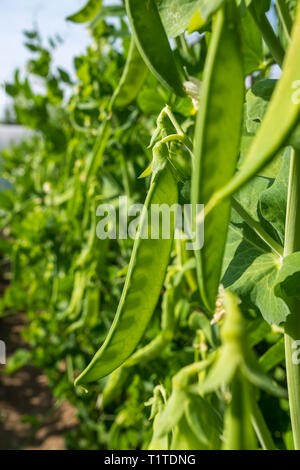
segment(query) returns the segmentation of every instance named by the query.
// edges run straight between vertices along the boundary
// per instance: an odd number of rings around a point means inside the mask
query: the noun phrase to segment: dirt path
[[[25,367],[10,376],[3,375],[4,366],[0,365],[0,449],[12,449],[61,450],[65,448],[63,435],[77,425],[74,408],[66,401],[59,404],[55,402],[48,387],[46,376],[37,369],[31,366]],[[8,358],[18,347],[26,347],[19,334],[24,326],[24,315],[19,314],[0,320],[0,337],[6,342]]]

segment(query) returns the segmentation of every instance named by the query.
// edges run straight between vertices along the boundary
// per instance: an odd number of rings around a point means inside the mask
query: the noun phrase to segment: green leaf
[[[101,8],[102,4],[102,0],[89,0],[85,5],[84,7],[74,14],[66,18],[70,21],[77,23],[83,23],[91,20],[94,18]]]
[[[261,220],[258,203],[258,197],[261,197],[268,189],[272,183],[271,179],[263,177],[256,177],[249,183],[240,190],[235,196],[235,198],[239,203],[255,221],[260,223]]]
[[[158,91],[148,88],[144,88],[139,94],[137,98],[137,101],[140,108],[145,114],[158,114],[164,106],[165,105],[165,101]]]
[[[225,0],[202,0],[200,8],[201,16],[206,20],[207,20],[213,16],[219,8],[221,8]]]
[[[186,30],[193,15],[203,2],[203,0],[157,0],[157,4],[160,15],[165,29],[168,37],[173,38],[181,34]]]
[[[255,134],[259,129],[264,117],[276,86],[278,81],[274,79],[264,79],[266,80],[261,80],[255,83],[251,89],[248,92],[246,96],[247,110],[246,112],[247,116],[246,124],[248,132]],[[299,149],[300,147],[300,125],[296,127],[296,128],[290,137],[288,138],[287,143]]]
[[[111,103],[111,107],[123,108],[129,105],[137,96],[144,83],[148,73],[148,69],[140,54],[133,38],[132,37],[130,47],[124,70],[118,86],[115,91]]]
[[[289,313],[289,309],[284,301],[274,296],[274,287],[277,281],[277,277],[281,264],[281,259],[273,253],[268,253],[266,248],[261,241],[245,223],[233,224],[230,227],[228,241],[225,254],[224,273],[222,281],[225,287],[229,288],[241,296],[249,299],[260,311],[264,319],[269,323],[279,324],[284,321]]]
[[[204,23],[210,19],[223,4],[225,0],[157,0],[157,4],[160,15],[168,37],[173,38],[183,33],[187,30],[194,15],[197,14],[197,20],[200,15]]]
[[[285,153],[281,169],[274,183],[260,195],[259,204],[260,214],[271,224],[282,243],[284,242],[285,227],[288,186],[288,180],[290,161],[290,152],[288,149]]]
[[[275,288],[275,294],[279,297],[283,298],[290,297],[295,297],[300,298],[300,291],[299,287],[300,279],[300,252],[296,252],[288,256],[283,259],[281,268],[276,279]]]
[[[278,80],[272,79],[267,79],[256,82],[253,86],[248,92],[246,96],[247,114],[247,119],[246,123],[248,131],[253,133],[257,132],[263,119],[268,107],[271,98],[275,88]]]
[[[8,358],[5,370],[6,375],[7,374],[11,374],[15,372],[29,363],[31,359],[32,355],[30,351],[23,349],[18,349],[13,355]]]
[[[249,75],[260,68],[262,64],[264,59],[263,46],[263,41],[260,33],[257,27],[255,22],[249,12],[246,10],[245,16],[243,16],[241,20],[242,32],[242,45],[244,61],[245,75]]]

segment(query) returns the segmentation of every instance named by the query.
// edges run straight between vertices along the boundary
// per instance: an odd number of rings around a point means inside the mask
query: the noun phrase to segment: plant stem
[[[280,42],[268,20],[267,16],[264,14],[258,16],[255,8],[252,3],[249,7],[249,9],[258,28],[263,36],[263,38],[267,45],[274,59],[281,68],[283,63],[285,53],[283,48]]]
[[[286,36],[289,41],[290,37],[292,28],[292,19],[287,5],[286,0],[277,0],[276,5],[277,11]]]
[[[165,137],[161,140],[160,139],[159,144],[170,143],[168,142],[178,141],[185,145],[190,152],[194,151],[193,150],[193,146],[190,140],[187,136],[183,135],[176,134],[172,134]]]
[[[164,109],[164,110],[168,116],[173,125],[176,130],[176,132],[180,135],[184,135],[184,131],[183,130],[177,121],[169,106],[167,104]]]
[[[276,447],[274,443],[270,432],[266,424],[265,420],[257,403],[255,399],[251,393],[251,421],[258,439],[261,445],[264,450],[276,450]]]
[[[287,376],[290,410],[294,443],[295,450],[300,450],[300,365],[293,362],[294,345],[295,341],[300,340],[300,301],[296,299],[292,299],[290,306],[291,313],[288,317],[285,326],[285,348]],[[286,230],[284,252],[284,257],[300,250],[300,151],[293,151],[291,157],[289,182],[288,200],[286,222]]]
[[[254,220],[235,198],[232,198],[232,206],[236,211],[243,219],[247,224],[271,249],[275,254],[282,258],[283,254],[283,248],[266,232],[258,222]]]

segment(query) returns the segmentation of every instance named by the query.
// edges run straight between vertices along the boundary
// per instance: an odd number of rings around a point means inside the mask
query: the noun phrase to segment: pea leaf
[[[288,180],[290,156],[290,151],[286,150],[281,169],[274,183],[261,194],[259,203],[260,213],[274,229],[281,242],[283,243],[285,230],[286,209],[288,188],[287,182]]]
[[[29,363],[32,357],[32,355],[30,351],[23,349],[19,349],[8,359],[5,371],[6,374],[11,374],[15,372]]]
[[[278,80],[272,79],[266,79],[257,82],[253,86],[248,92],[246,96],[247,109],[246,114],[247,114],[246,125],[248,132],[253,133],[257,133],[258,129],[259,129],[266,112],[276,86]],[[298,125],[291,136],[288,139],[287,143],[293,146],[298,149],[300,149],[300,125]]]
[[[162,21],[168,37],[173,38],[183,33],[187,28],[193,15],[200,7],[204,0],[157,0],[157,4]]]
[[[300,291],[299,287],[300,279],[300,252],[296,252],[288,256],[283,259],[282,265],[277,277],[275,287],[275,294],[280,297],[285,298],[287,296],[300,298]]]
[[[223,277],[222,281],[225,287],[228,287],[239,295],[244,296],[260,310],[263,317],[268,323],[273,323],[278,324],[284,321],[286,317],[289,313],[289,309],[284,300],[274,296],[274,288],[277,282],[277,278],[281,265],[281,260],[279,256],[270,252],[269,248],[264,243],[243,221],[235,212],[233,212],[229,232],[223,268]],[[264,221],[260,218],[261,214],[254,209],[254,201],[257,201],[257,193],[260,187],[262,190],[267,181],[265,178],[257,178],[249,184],[239,196],[239,202],[244,205],[245,210],[249,205],[251,214],[254,219]],[[266,232],[269,226],[265,225]],[[274,223],[278,222],[274,218]],[[273,198],[276,198],[275,193]]]
[[[70,21],[77,23],[84,23],[93,19],[99,11],[101,8],[102,4],[102,0],[90,0],[84,5],[85,6],[76,13],[66,18]]]
[[[224,0],[202,0],[202,3],[200,9],[202,17],[206,20],[207,20],[221,7],[224,2]]]
[[[211,18],[214,13],[221,7],[225,0],[157,0],[157,4],[162,21],[168,37],[173,38],[181,34],[189,27],[191,20],[197,12],[197,15],[194,19],[202,18],[204,23]],[[188,29],[195,29],[192,26]]]
[[[282,299],[274,298],[274,287],[277,281],[277,277],[280,265],[280,258],[271,253],[263,254],[261,250],[250,237],[245,236],[246,227],[242,231],[236,227],[230,227],[228,245],[225,255],[225,273],[222,281],[225,287],[228,287],[239,295],[248,297],[254,305],[258,307],[262,315],[267,322],[272,323],[279,324],[284,321],[289,312],[288,307]],[[230,261],[227,265],[228,257]],[[243,241],[243,234],[245,238]]]
[[[146,79],[148,73],[148,69],[140,54],[133,38],[132,37],[130,47],[124,70],[118,86],[116,89],[112,98],[111,107],[117,106],[115,107],[123,108],[127,106],[136,98]]]
[[[246,9],[245,16],[241,18],[242,33],[242,45],[244,61],[245,75],[248,75],[255,71],[259,69],[264,60],[263,47],[263,43],[261,35],[257,27],[255,22],[252,17]]]

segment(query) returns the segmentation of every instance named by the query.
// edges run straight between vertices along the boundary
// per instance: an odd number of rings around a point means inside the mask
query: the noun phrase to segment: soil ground
[[[9,376],[2,373],[5,366],[0,365],[0,450],[10,449],[61,450],[65,449],[64,434],[77,425],[74,408],[67,402],[57,403],[54,399],[47,384],[47,378],[42,372],[28,365]],[[16,350],[27,346],[19,335],[25,323],[25,315],[20,314],[0,319],[0,338],[5,341],[7,348],[7,358]]]

